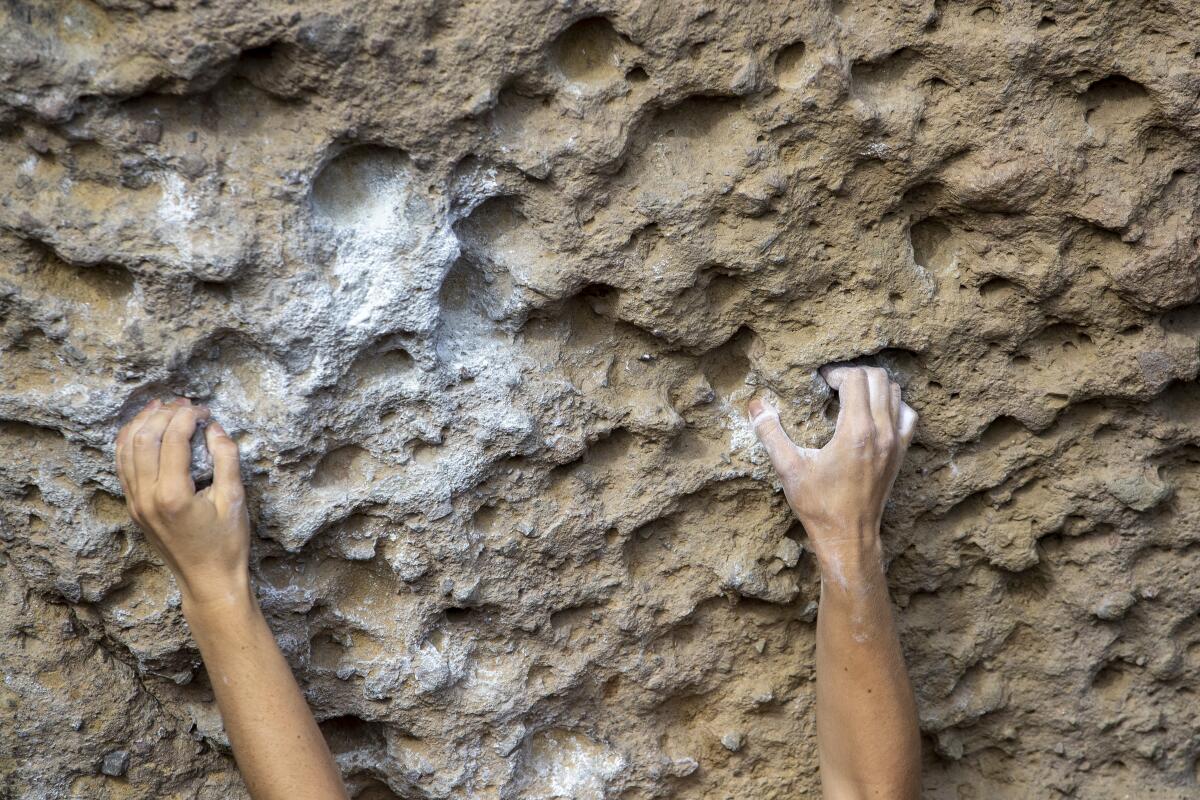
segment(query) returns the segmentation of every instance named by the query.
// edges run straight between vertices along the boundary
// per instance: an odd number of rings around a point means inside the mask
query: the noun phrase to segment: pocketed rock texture
[[[410,0],[394,3],[204,0],[11,0],[0,9],[0,798],[245,798],[171,575],[127,517],[112,464],[116,429],[150,398],[181,394],[207,404],[240,441],[255,528],[251,572],[269,618],[356,798],[796,798],[816,795],[813,644],[819,576],[803,529],[793,521],[743,413],[754,392],[773,398],[798,441],[822,444],[836,405],[816,368],[839,360],[887,366],[922,419],[884,520],[890,579],[920,710],[929,798],[1196,798],[1200,667],[1200,256],[1200,47],[1193,3],[1058,0],[621,3]]]

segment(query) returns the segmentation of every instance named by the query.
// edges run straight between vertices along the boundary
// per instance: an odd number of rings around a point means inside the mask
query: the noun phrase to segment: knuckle
[[[136,448],[142,449],[150,447],[157,443],[157,437],[152,431],[140,430],[133,436],[133,443]]]
[[[155,504],[160,512],[166,515],[176,515],[185,509],[188,503],[188,498],[180,492],[173,490],[162,490],[155,493]]]
[[[861,438],[867,441],[872,441],[877,432],[872,416],[864,416],[856,420],[850,429],[856,438]]]
[[[869,429],[857,429],[848,432],[847,441],[854,449],[866,449],[872,447],[874,443],[874,432]]]
[[[137,498],[130,503],[130,509],[131,515],[138,524],[143,527],[147,527],[152,515],[148,511],[150,510],[145,507],[144,502],[141,498]]]

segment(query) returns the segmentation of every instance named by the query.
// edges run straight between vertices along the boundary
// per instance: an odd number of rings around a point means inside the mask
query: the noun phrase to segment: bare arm
[[[165,404],[154,401],[120,431],[117,441],[118,472],[132,516],[166,560],[181,590],[183,611],[204,660],[239,769],[253,800],[328,800],[347,797],[335,763],[251,590],[248,571],[249,526],[240,474],[237,445],[215,421],[206,428],[206,440],[214,462],[214,484],[197,493],[190,476],[191,438],[200,419],[208,417],[208,412],[183,400]]]
[[[834,438],[822,449],[797,448],[783,430],[776,410],[761,400],[752,401],[749,414],[780,478],[789,504],[804,525],[822,571],[817,631],[817,728],[820,769],[824,796],[836,800],[919,798],[920,790],[920,743],[915,702],[904,663],[886,584],[879,533],[881,512],[916,424],[916,413],[900,400],[900,388],[879,368],[838,367],[823,373],[830,386],[839,392],[841,404]]]

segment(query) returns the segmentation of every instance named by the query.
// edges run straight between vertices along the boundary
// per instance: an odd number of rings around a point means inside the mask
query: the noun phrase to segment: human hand
[[[839,393],[840,407],[834,436],[822,449],[802,448],[794,444],[782,427],[777,411],[766,401],[756,398],[749,403],[750,420],[780,479],[789,505],[803,524],[823,569],[840,576],[846,565],[867,564],[866,559],[880,556],[879,527],[884,505],[914,431],[918,415],[902,399],[899,385],[891,381],[883,368],[835,367],[820,370],[830,387]]]
[[[197,493],[191,477],[191,439],[200,420],[211,417],[207,408],[193,406],[188,399],[177,399],[165,404],[158,400],[152,401],[119,432],[116,444],[117,470],[131,515],[164,558],[179,584],[185,607],[244,597],[248,592],[249,521],[240,474],[237,443],[213,420],[205,429],[206,443],[213,460],[214,483]]]

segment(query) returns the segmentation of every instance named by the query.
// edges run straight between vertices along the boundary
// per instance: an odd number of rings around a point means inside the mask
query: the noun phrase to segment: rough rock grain
[[[773,397],[799,440],[817,445],[829,434],[832,402],[816,368],[847,359],[889,367],[922,420],[884,521],[889,570],[921,713],[929,798],[1196,797],[1200,660],[1200,254],[1200,46],[1194,2],[955,0],[647,3],[574,1],[16,0],[0,7],[0,797],[23,798],[244,798],[172,578],[126,516],[111,461],[116,428],[149,398],[177,392],[207,404],[240,441],[255,524],[252,573],[269,617],[357,798],[796,798],[816,792],[812,657],[818,574],[742,413],[754,391]]]

